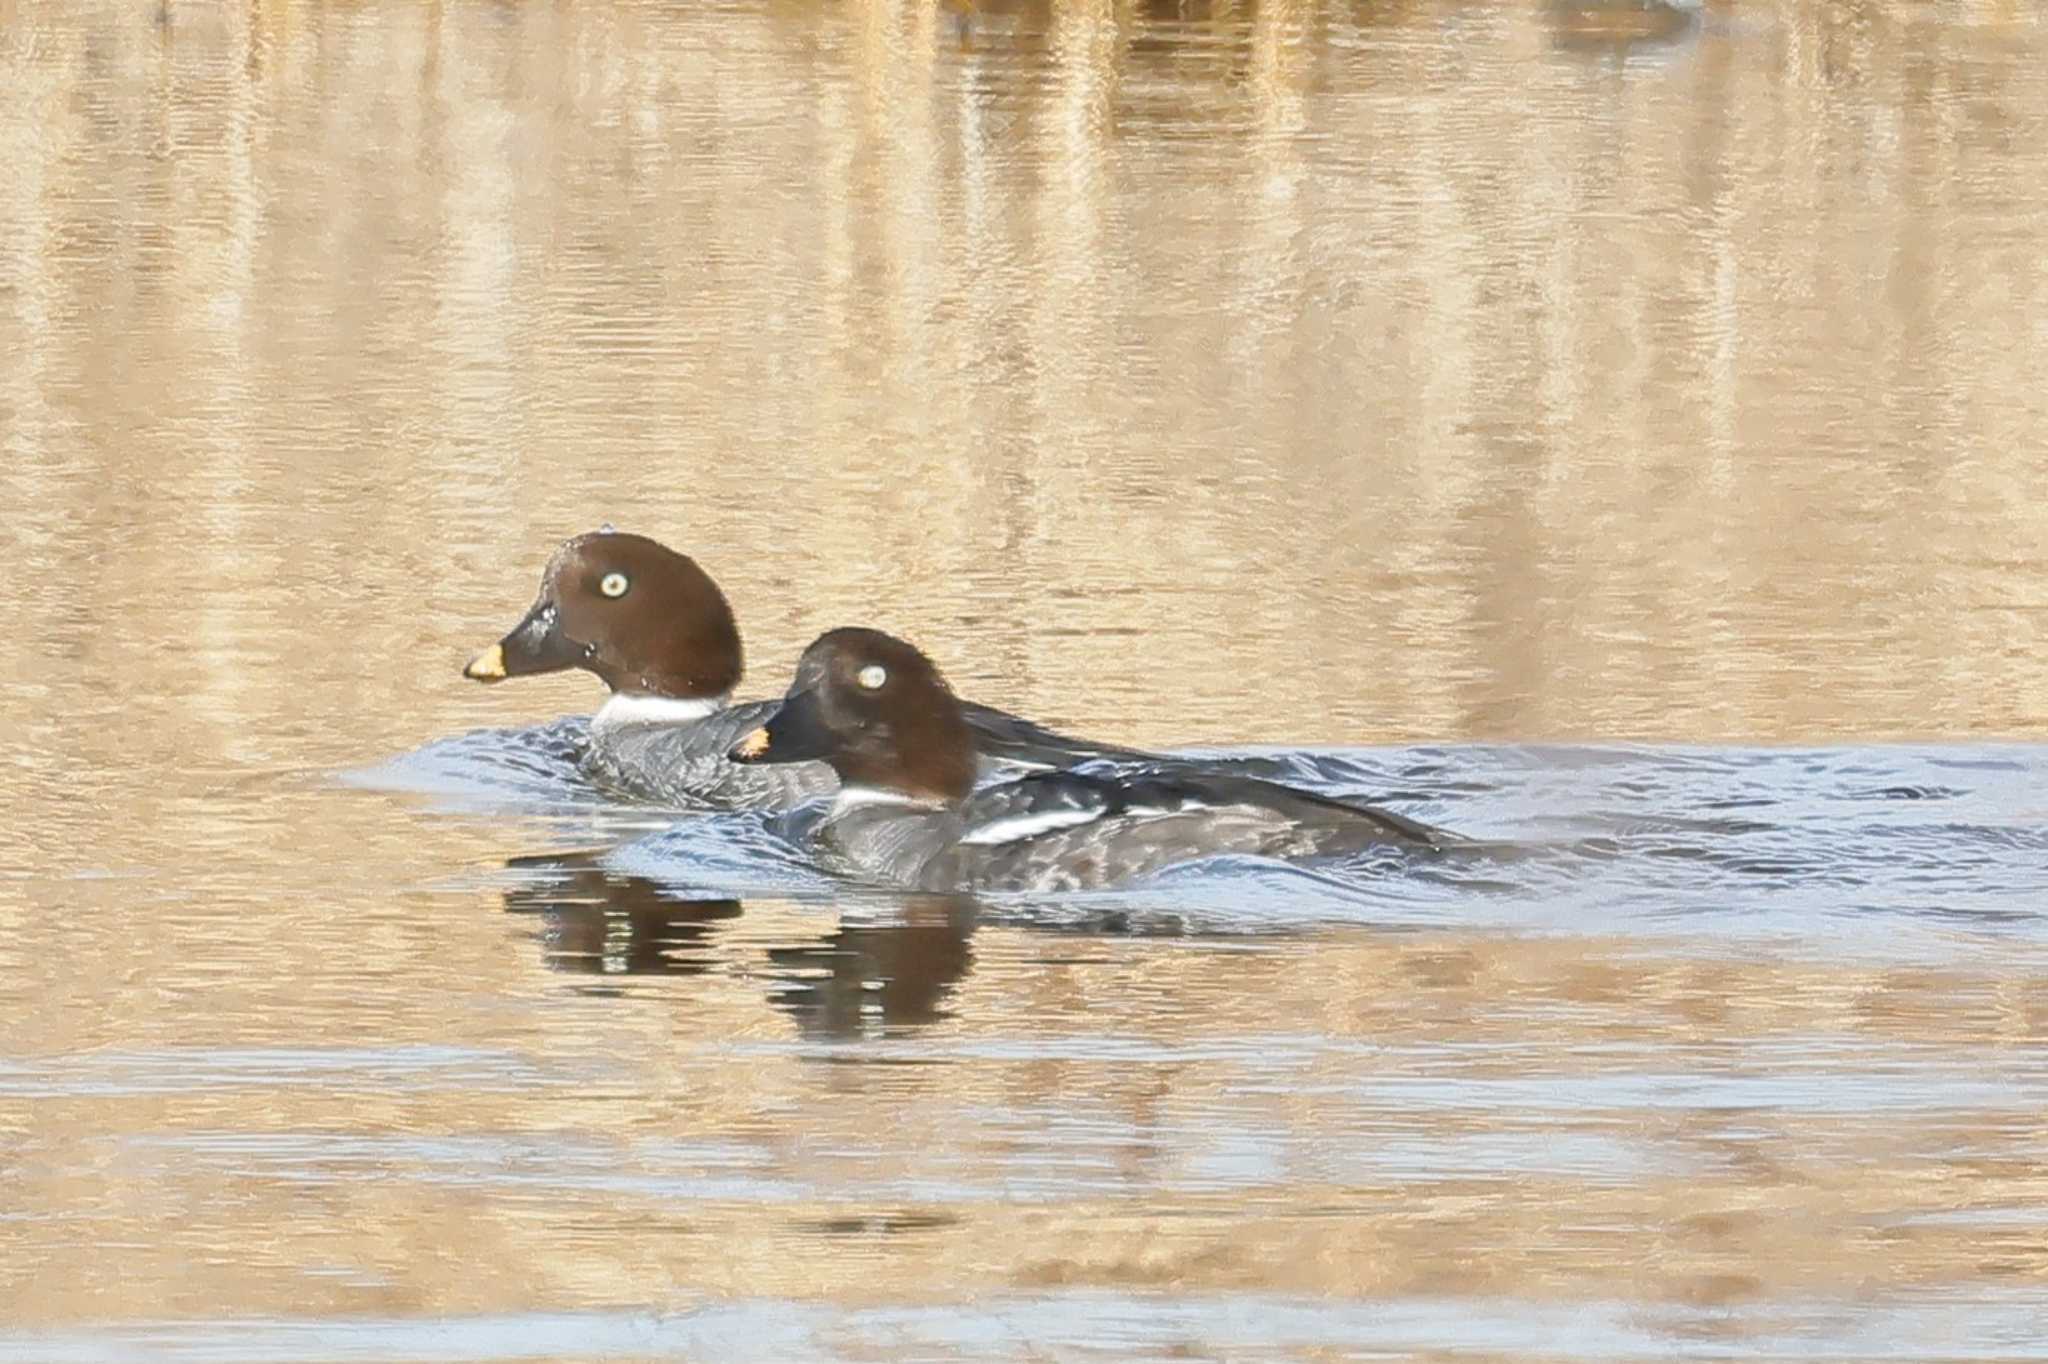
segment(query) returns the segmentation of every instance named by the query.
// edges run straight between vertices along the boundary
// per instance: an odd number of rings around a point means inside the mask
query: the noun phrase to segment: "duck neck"
[[[646,693],[614,692],[593,717],[593,728],[605,730],[631,726],[684,724],[702,720],[723,710],[729,702],[729,694],[706,697],[670,697]]]

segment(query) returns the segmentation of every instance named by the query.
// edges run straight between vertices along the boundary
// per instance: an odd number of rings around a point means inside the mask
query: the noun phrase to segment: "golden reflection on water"
[[[165,1316],[404,1314],[669,1301],[678,1291],[906,1302],[1049,1284],[1735,1303],[1771,1295],[2042,1284],[2034,1117],[1995,1096],[2037,1084],[2045,964],[2035,954],[1919,975],[1828,960],[1699,960],[1638,943],[1332,934],[1238,949],[922,925],[897,937],[787,903],[504,913],[501,863],[546,846],[525,826],[427,819],[321,787],[321,773],[468,726],[586,707],[583,681],[469,689],[455,670],[523,608],[552,542],[607,518],[689,548],[736,601],[763,693],[818,629],[859,619],[917,636],[975,697],[1136,744],[1589,737],[1706,740],[2038,737],[2048,725],[2042,452],[2048,445],[2048,33],[2024,4],[1637,6],[1247,3],[221,4],[0,6],[0,499],[0,666],[12,751],[0,774],[0,1000],[12,1017],[2,1296],[16,1325]]]
[[[627,975],[607,994],[563,991],[519,928],[445,897],[418,901],[411,950],[347,949],[361,922],[287,909],[267,924],[317,946],[288,982],[154,977],[159,1011],[130,1021],[166,1053],[87,1049],[14,1078],[36,1105],[26,1160],[6,1180],[32,1250],[6,1270],[17,1323],[156,1314],[352,1315],[669,1301],[680,1293],[886,1302],[1062,1284],[1326,1293],[1723,1303],[2038,1282],[2048,1266],[2026,1217],[2043,1195],[2035,1117],[2010,1086],[2039,1079],[2043,962],[2003,979],[1964,969],[1811,967],[1645,957],[1637,943],[1334,935],[1311,943],[1178,945],[984,930],[970,943],[929,932],[889,967],[902,979],[948,978],[946,1007],[910,999],[892,1020],[903,1046],[805,1054],[790,1050],[784,1010],[819,1017],[797,954],[844,955],[844,929],[771,904],[721,923],[723,969],[656,990]],[[120,1280],[95,1272],[117,1247]]]
[[[925,5],[705,9],[689,19],[642,7],[173,6],[166,26],[137,6],[25,13],[8,47],[10,191],[8,492],[27,507],[26,560],[77,579],[114,536],[142,577],[228,588],[189,607],[208,686],[244,688],[230,635],[334,585],[388,632],[396,599],[427,633],[377,655],[418,696],[477,714],[530,714],[534,690],[487,703],[442,686],[445,656],[501,615],[556,537],[608,517],[691,545],[742,602],[764,686],[821,624],[877,615],[938,647],[956,672],[1021,704],[1151,741],[1582,735],[1757,738],[2037,733],[2043,717],[2038,468],[2048,374],[2037,195],[2048,131],[2027,63],[2039,24],[1992,13],[1843,30],[1834,8],[1708,16],[1692,40],[1639,70],[1554,51],[1570,7],[1444,11],[1253,5],[1183,21],[1110,4],[977,8],[962,38]],[[108,581],[95,613],[142,608],[133,581]],[[45,612],[18,574],[9,606]]]

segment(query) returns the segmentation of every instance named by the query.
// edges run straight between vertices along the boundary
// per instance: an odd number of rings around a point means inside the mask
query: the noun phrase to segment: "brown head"
[[[732,752],[733,761],[763,763],[820,760],[834,768],[843,788],[865,788],[937,803],[961,800],[972,791],[976,768],[975,744],[959,703],[933,663],[914,646],[879,631],[843,627],[826,633],[805,650],[783,704],[762,728],[748,735]]]
[[[722,592],[692,559],[644,536],[603,530],[572,537],[557,550],[544,571],[539,596],[524,618],[495,645],[476,656],[464,669],[464,676],[487,682],[578,667],[594,673],[616,693],[680,699],[709,699],[727,696],[742,676],[742,648],[736,622]]]

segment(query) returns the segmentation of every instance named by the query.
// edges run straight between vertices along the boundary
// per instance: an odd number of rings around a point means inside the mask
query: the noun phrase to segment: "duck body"
[[[916,891],[1061,892],[1113,888],[1181,863],[1229,853],[1297,862],[1336,858],[1387,847],[1437,852],[1447,845],[1447,835],[1387,811],[1331,800],[1249,777],[1124,777],[1065,771],[1033,775],[985,787],[956,807],[932,808],[857,799],[829,813],[814,835],[829,860],[869,879]]]
[[[1078,891],[1119,887],[1170,866],[1228,853],[1300,861],[1339,857],[1383,847],[1434,855],[1458,841],[1454,836],[1400,815],[1254,778],[1192,768],[1152,773],[1065,770],[1032,774],[977,788],[973,740],[966,714],[929,660],[907,643],[869,629],[831,630],[806,650],[789,693],[767,722],[735,745],[733,760],[748,764],[825,761],[840,778],[831,808],[810,834],[818,854],[833,870],[892,887],[935,893]]]
[[[695,561],[648,537],[606,529],[573,537],[558,548],[544,570],[538,597],[518,624],[464,667],[465,676],[483,683],[574,668],[594,673],[612,693],[592,718],[578,763],[584,778],[608,794],[632,801],[685,809],[786,809],[833,792],[838,784],[831,767],[821,762],[749,767],[726,756],[740,737],[762,726],[780,701],[732,702],[743,673],[743,652],[736,620],[723,593]],[[1073,738],[995,708],[966,705],[978,771],[985,780],[1050,769],[1099,757],[1134,759],[1150,755]]]

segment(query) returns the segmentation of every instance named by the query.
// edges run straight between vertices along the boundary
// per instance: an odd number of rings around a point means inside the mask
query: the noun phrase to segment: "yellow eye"
[[[605,575],[600,582],[599,587],[602,594],[608,598],[617,598],[622,596],[628,591],[630,584],[629,579],[622,573],[614,571]]]
[[[878,664],[869,664],[861,669],[856,676],[857,683],[865,689],[872,690],[880,688],[887,680],[886,668]]]

